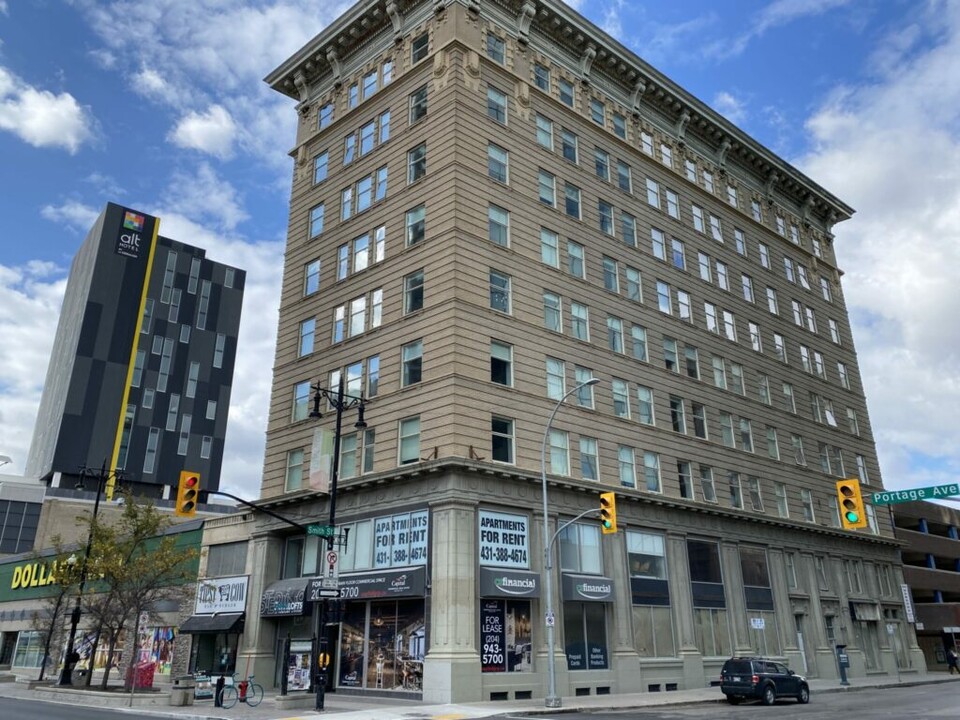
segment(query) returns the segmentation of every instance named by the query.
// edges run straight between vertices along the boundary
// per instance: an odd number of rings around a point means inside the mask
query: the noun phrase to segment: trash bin
[[[173,679],[173,686],[171,691],[170,706],[192,706],[194,703],[194,698],[195,680],[193,676],[188,675],[186,676],[179,676]]]

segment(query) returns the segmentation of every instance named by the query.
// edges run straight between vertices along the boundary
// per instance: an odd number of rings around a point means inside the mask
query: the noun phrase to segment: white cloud
[[[960,257],[960,90],[960,5],[938,4],[938,13],[920,18],[923,44],[913,32],[907,41],[900,35],[889,36],[874,54],[875,81],[866,86],[837,88],[807,123],[814,149],[798,162],[805,171],[858,210],[856,217],[836,227],[836,249],[844,276],[845,299],[852,318],[862,372],[886,484],[898,487],[950,482],[960,464],[960,323],[960,298],[956,278]],[[902,61],[890,64],[888,57],[899,57]]]
[[[171,208],[176,208],[179,214],[192,219],[198,224],[210,227],[211,225],[231,231],[241,222],[248,218],[235,189],[230,183],[220,178],[208,164],[201,163],[195,174],[180,172],[175,174],[163,200],[163,204]]]
[[[222,159],[228,159],[232,154],[232,147],[237,130],[237,126],[228,112],[221,105],[213,105],[204,113],[189,112],[171,132],[168,138],[179,147],[198,150],[215,156]]]
[[[92,140],[95,135],[95,120],[89,109],[81,106],[75,98],[68,93],[57,94],[28,85],[4,68],[0,66],[0,130],[7,130],[34,147],[61,147],[74,155],[83,144]]]
[[[174,106],[178,106],[182,103],[183,99],[180,89],[174,86],[159,72],[154,68],[143,66],[130,76],[130,82],[134,91],[147,98],[159,103]],[[112,58],[111,68],[116,66],[117,59],[109,50],[101,50],[101,55]]]
[[[742,123],[747,117],[747,113],[745,105],[742,100],[736,97],[730,92],[722,91],[716,94],[712,102],[713,108],[723,115],[731,122],[738,125]]]
[[[0,13],[4,14],[4,15],[8,14],[8,8],[6,0],[0,0]]]
[[[608,34],[618,40],[623,41],[623,30],[621,20],[623,14],[624,0],[613,0],[602,12],[602,20],[599,26]]]
[[[0,440],[0,454],[10,455],[14,462],[6,471],[22,473],[25,465],[40,396],[44,381],[65,287],[65,270],[47,263],[35,263],[13,267],[0,265],[0,381],[3,400],[0,404],[0,426],[3,430]]]
[[[44,219],[70,227],[84,234],[90,229],[101,212],[97,209],[83,204],[74,200],[68,200],[57,206],[47,204],[41,209],[40,214]]]
[[[761,37],[771,30],[805,18],[821,15],[835,9],[849,4],[851,0],[775,0],[759,11],[753,18],[748,29],[736,38],[723,40],[708,44],[705,48],[705,54],[709,57],[727,58],[741,54],[753,40]]]

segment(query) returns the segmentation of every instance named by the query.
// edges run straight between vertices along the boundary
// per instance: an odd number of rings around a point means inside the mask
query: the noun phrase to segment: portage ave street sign
[[[873,493],[872,502],[876,505],[887,505],[906,502],[944,498],[952,496],[960,496],[960,483],[896,491],[888,491]]]

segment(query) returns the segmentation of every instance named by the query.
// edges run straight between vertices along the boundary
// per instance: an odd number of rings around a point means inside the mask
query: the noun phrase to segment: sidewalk
[[[433,705],[395,698],[346,695],[332,693],[326,694],[325,709],[321,714],[312,709],[290,709],[278,707],[275,694],[268,694],[260,706],[254,708],[238,705],[228,710],[213,707],[212,702],[204,701],[185,707],[158,705],[134,707],[132,711],[146,715],[184,720],[237,720],[282,720],[332,718],[336,720],[467,720],[503,714],[552,715],[565,712],[607,710],[626,710],[696,703],[721,702],[724,698],[718,687],[660,693],[636,693],[596,696],[563,697],[561,709],[545,709],[542,699],[518,701]],[[848,687],[842,687],[837,680],[810,680],[813,703],[818,695],[829,692],[849,692],[884,687],[910,686],[948,682],[960,682],[945,673],[904,673],[900,682],[887,676],[852,679]],[[31,690],[23,683],[2,683],[0,687],[0,697],[42,700],[77,704],[77,694],[51,688]],[[108,697],[89,693],[84,695],[84,704],[128,711],[126,697],[113,694]]]

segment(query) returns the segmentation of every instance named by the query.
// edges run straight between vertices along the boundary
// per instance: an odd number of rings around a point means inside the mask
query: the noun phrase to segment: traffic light
[[[600,517],[603,534],[617,533],[616,498],[614,492],[604,492],[600,494]]]
[[[196,513],[198,502],[198,498],[200,487],[200,477],[199,473],[188,471],[181,471],[180,476],[178,490],[175,508],[175,515],[183,517],[193,517]]]
[[[864,503],[861,492],[859,479],[845,479],[836,482],[836,486],[841,522],[844,529],[857,529],[867,527],[868,523]]]

